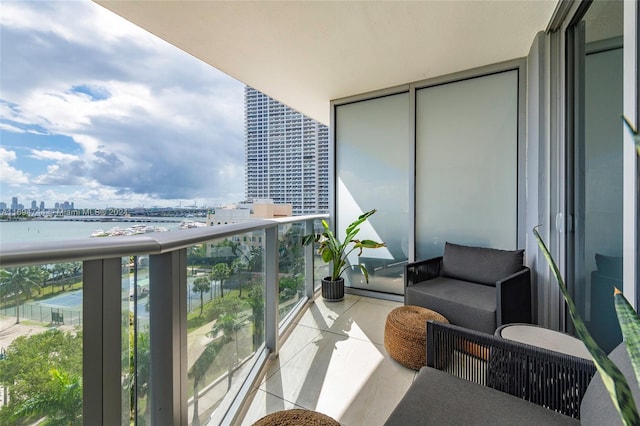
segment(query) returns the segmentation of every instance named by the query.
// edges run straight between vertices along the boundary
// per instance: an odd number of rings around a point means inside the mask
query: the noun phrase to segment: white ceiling
[[[186,1],[94,0],[98,3],[240,81],[251,86],[325,124],[329,124],[330,100],[417,81],[489,64],[526,56],[536,33],[545,30],[558,0],[540,0],[358,1]]]

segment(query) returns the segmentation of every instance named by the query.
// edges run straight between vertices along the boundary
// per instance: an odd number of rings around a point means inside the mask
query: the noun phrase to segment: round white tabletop
[[[591,360],[592,358],[589,352],[581,340],[568,334],[535,325],[527,324],[508,324],[501,327],[496,330],[496,334],[505,339],[511,340],[578,357]]]

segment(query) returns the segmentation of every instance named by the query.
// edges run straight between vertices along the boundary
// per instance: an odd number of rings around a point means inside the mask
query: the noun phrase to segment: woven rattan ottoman
[[[265,416],[257,421],[252,426],[328,426],[340,426],[340,423],[328,416],[321,413],[309,410],[299,409],[291,409],[276,412]]]
[[[412,369],[417,370],[426,365],[426,324],[427,320],[432,320],[446,323],[450,322],[444,316],[432,310],[422,307],[409,305],[396,308],[388,314],[386,321],[384,333],[384,341],[385,347],[390,356],[404,366]]]

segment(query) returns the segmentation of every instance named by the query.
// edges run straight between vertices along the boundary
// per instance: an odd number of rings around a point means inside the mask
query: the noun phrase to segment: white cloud
[[[145,32],[141,33],[139,28],[98,5],[87,1],[39,1],[30,6],[25,7],[24,3],[17,1],[3,1],[3,8],[0,20],[3,26],[23,31],[35,32],[45,36],[54,36],[69,42],[84,45],[95,46],[99,43],[111,43],[121,40],[125,40],[147,46],[160,43],[152,35]],[[51,19],[53,14],[57,19]]]
[[[8,132],[17,133],[23,133],[27,132],[25,130],[13,125],[6,123],[0,123],[0,130],[3,130]]]
[[[0,183],[12,185],[29,183],[29,179],[27,175],[21,171],[11,166],[10,163],[16,161],[16,152],[7,150],[0,146]]]
[[[68,162],[69,161],[79,160],[78,156],[57,151],[43,150],[31,150],[31,157],[36,159],[43,160],[64,161]]]
[[[33,166],[34,160],[51,161],[45,172],[25,169],[18,181],[29,185],[22,193],[52,196],[47,190],[61,194],[57,200],[75,197],[88,203],[164,204],[183,199],[225,203],[243,198],[244,178],[243,85],[90,1],[52,2],[4,2],[0,24],[3,40],[2,59],[0,132],[12,136],[11,146],[25,148],[16,151],[18,156],[29,155]],[[33,133],[52,137],[26,138]],[[45,191],[38,185],[49,185]]]

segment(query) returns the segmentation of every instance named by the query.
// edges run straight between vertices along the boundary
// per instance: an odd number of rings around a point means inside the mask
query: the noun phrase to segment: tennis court
[[[82,289],[67,293],[66,293],[37,303],[42,306],[57,308],[76,308],[80,309],[82,307],[83,291]]]

